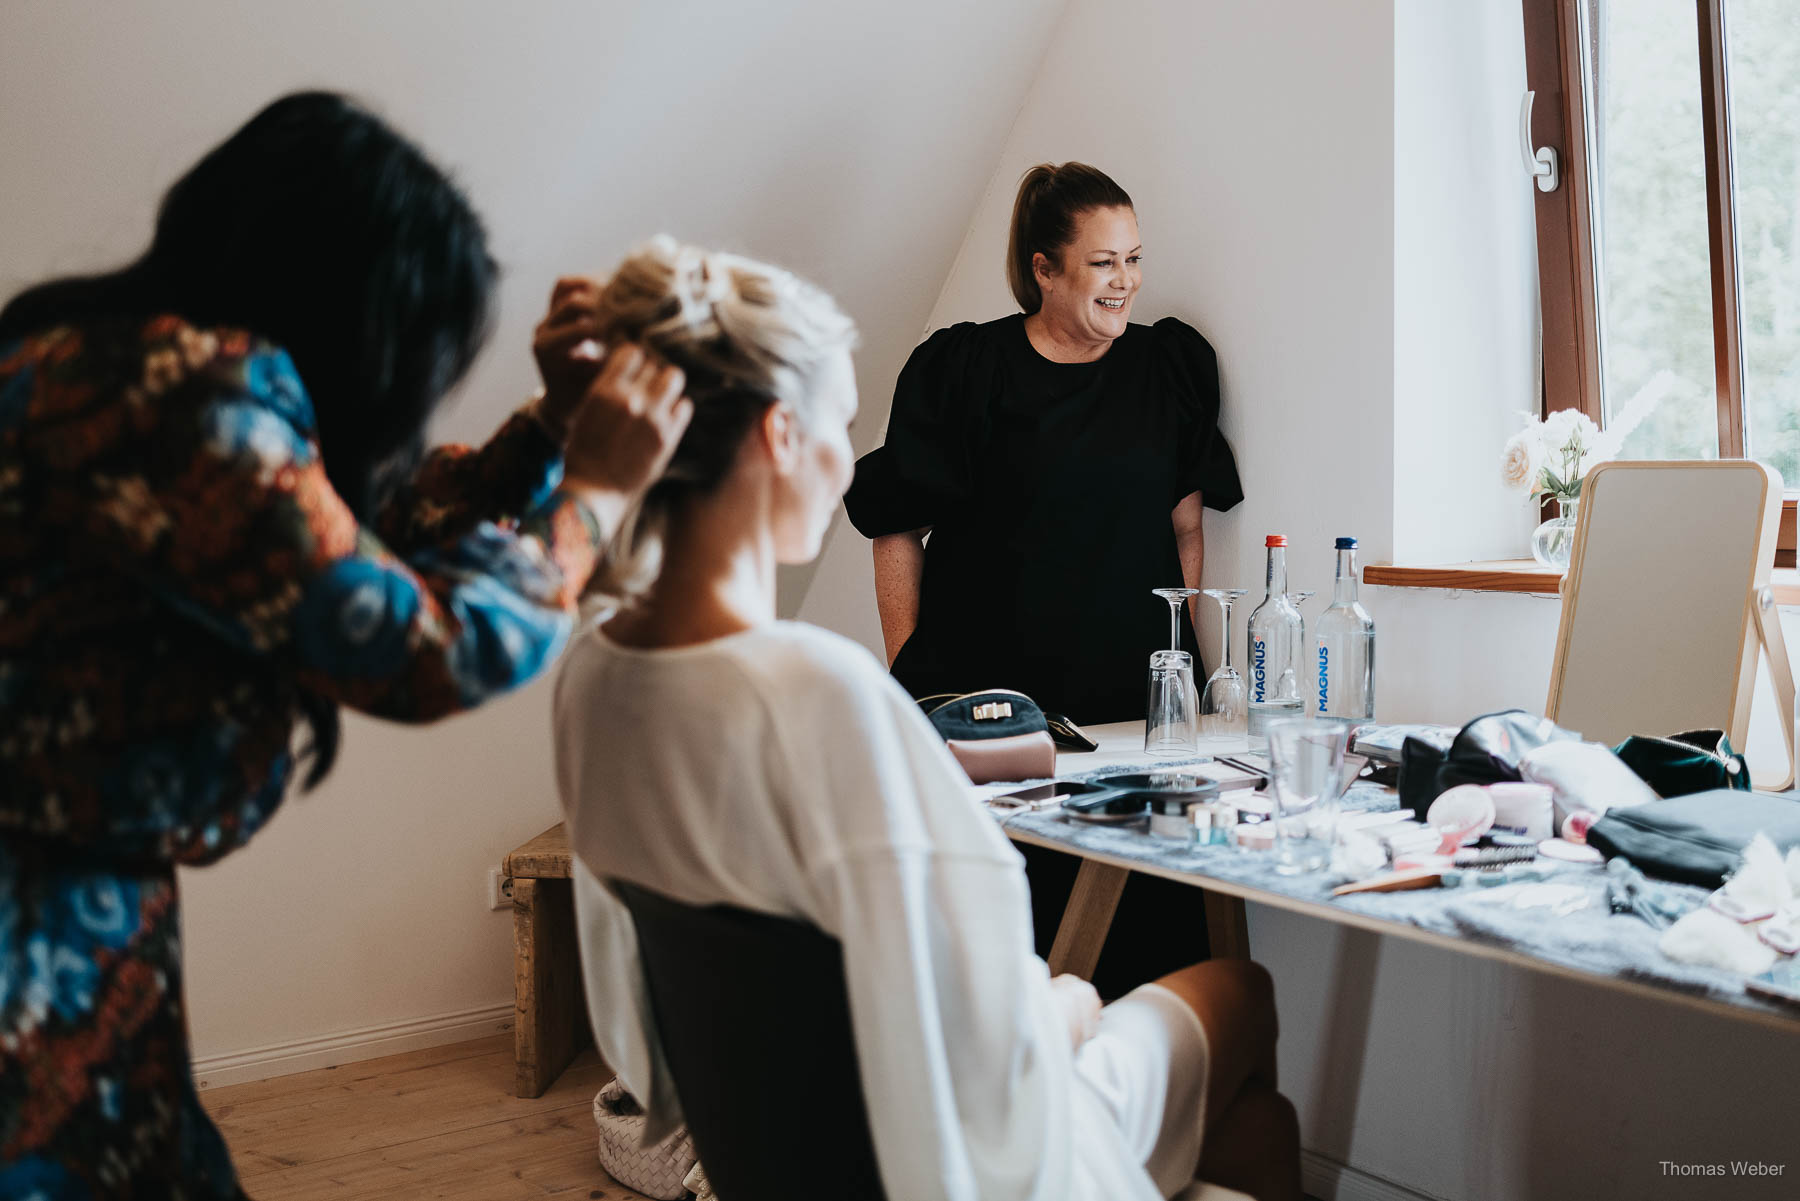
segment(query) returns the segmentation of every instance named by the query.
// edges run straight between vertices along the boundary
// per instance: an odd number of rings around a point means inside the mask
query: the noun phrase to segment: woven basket
[[[698,1163],[690,1135],[684,1127],[655,1145],[640,1145],[648,1120],[635,1099],[615,1079],[603,1087],[594,1097],[593,1112],[598,1134],[598,1159],[604,1170],[620,1184],[659,1201],[681,1201],[689,1195],[684,1180]]]
[[[695,1201],[717,1201],[717,1195],[713,1191],[705,1174],[703,1166],[697,1163],[684,1179],[684,1186],[695,1195]]]

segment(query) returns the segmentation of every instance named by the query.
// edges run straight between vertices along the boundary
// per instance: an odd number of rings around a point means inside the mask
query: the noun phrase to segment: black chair
[[[631,913],[662,1048],[702,1167],[721,1201],[802,1201],[806,1198],[883,1201],[853,1038],[840,944],[807,922],[723,906],[697,907],[615,880],[611,886]]]

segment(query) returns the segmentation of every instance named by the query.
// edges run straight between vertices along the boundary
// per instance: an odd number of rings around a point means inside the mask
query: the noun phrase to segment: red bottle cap
[[[1265,544],[1266,547],[1287,547],[1287,540],[1284,535],[1271,534],[1266,537]]]

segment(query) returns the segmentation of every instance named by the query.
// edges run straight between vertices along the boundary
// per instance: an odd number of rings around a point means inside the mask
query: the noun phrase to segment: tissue
[[[1745,848],[1742,866],[1709,899],[1707,905],[1688,914],[1664,932],[1659,945],[1664,954],[1677,961],[1757,974],[1771,969],[1779,952],[1791,952],[1796,946],[1795,928],[1800,925],[1800,849],[1790,851],[1785,859],[1766,834],[1758,833]]]

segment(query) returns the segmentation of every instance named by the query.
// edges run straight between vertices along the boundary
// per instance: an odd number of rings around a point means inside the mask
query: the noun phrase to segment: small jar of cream
[[[1149,830],[1152,835],[1162,839],[1190,844],[1196,841],[1196,830],[1194,810],[1198,807],[1198,802],[1181,793],[1152,794],[1150,807]]]

